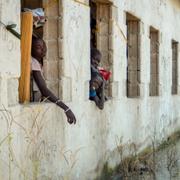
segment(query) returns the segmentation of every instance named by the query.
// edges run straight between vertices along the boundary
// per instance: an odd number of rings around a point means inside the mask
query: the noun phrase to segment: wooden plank
[[[32,41],[33,23],[33,17],[31,12],[23,12],[21,16],[22,20],[21,18],[21,74],[19,82],[19,97],[20,103],[22,103],[29,102],[30,98],[30,80],[31,62],[30,64],[31,58],[31,47]]]

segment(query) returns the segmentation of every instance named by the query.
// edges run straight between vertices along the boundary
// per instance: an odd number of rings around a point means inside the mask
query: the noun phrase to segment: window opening
[[[42,59],[43,68],[43,72],[48,88],[50,88],[53,93],[57,96],[59,95],[59,60],[58,37],[58,32],[59,14],[59,10],[58,12],[59,6],[59,1],[35,0],[21,0],[21,7],[22,9],[27,8],[32,10],[39,8],[41,8],[45,13],[47,21],[45,25],[39,27],[33,28],[33,35],[45,40],[48,51],[45,58]],[[32,91],[32,80],[31,82],[31,101],[34,101],[34,99]]]
[[[140,43],[139,39],[140,27],[139,19],[132,15],[128,13],[126,15],[127,34],[127,86],[126,84],[127,90],[127,97],[136,97],[140,96],[140,86],[139,88],[140,82],[140,56],[139,58]]]
[[[150,27],[150,78],[149,95],[152,96],[158,96],[159,94],[159,31],[152,27]]]
[[[98,68],[97,66],[98,71],[105,80],[104,83],[104,96],[106,100],[107,98],[112,96],[111,87],[111,81],[110,77],[112,70],[112,51],[110,47],[110,41],[112,37],[111,35],[112,29],[111,31],[112,26],[110,24],[111,18],[112,8],[111,5],[113,4],[107,1],[90,0],[90,16],[91,38],[90,42],[91,48],[91,60],[92,58],[92,52],[95,50],[99,51],[101,55],[101,59],[97,64]],[[92,73],[92,65],[91,67],[91,80],[93,76]]]
[[[172,41],[172,90],[171,88],[172,94],[177,94],[178,92],[178,42],[177,42],[173,40]]]

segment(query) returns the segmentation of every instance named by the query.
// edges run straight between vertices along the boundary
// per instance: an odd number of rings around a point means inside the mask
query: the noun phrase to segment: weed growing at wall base
[[[152,141],[150,146],[146,148],[142,151],[138,153],[137,150],[137,145],[133,143],[129,142],[128,144],[122,144],[122,138],[118,139],[117,149],[120,156],[120,164],[113,169],[109,167],[107,162],[105,163],[102,171],[100,176],[95,180],[159,180],[160,176],[163,179],[174,180],[179,178],[179,163],[180,157],[179,159],[178,143],[180,140],[180,130],[170,135],[165,141],[159,142],[156,138],[152,137]],[[130,154],[126,157],[126,151]]]

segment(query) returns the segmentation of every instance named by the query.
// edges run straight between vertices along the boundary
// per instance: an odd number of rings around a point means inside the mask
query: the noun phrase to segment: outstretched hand
[[[71,124],[73,123],[76,124],[76,119],[74,114],[71,110],[70,108],[67,112],[64,113],[66,114],[68,123]]]

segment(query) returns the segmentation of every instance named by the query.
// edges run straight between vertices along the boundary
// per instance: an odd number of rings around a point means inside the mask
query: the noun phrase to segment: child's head
[[[93,48],[92,50],[91,48],[91,65],[95,67],[96,68],[97,68],[101,60],[102,54],[101,56],[101,52],[97,49]]]
[[[44,40],[43,40],[39,38],[37,38],[33,36],[32,38],[32,42],[31,55],[35,58],[39,60],[43,58],[46,54],[47,50],[46,44],[45,44]]]
[[[103,82],[103,80],[101,76],[95,73],[94,75],[93,73],[93,77],[92,75],[90,83],[90,88],[96,89],[100,88]]]

